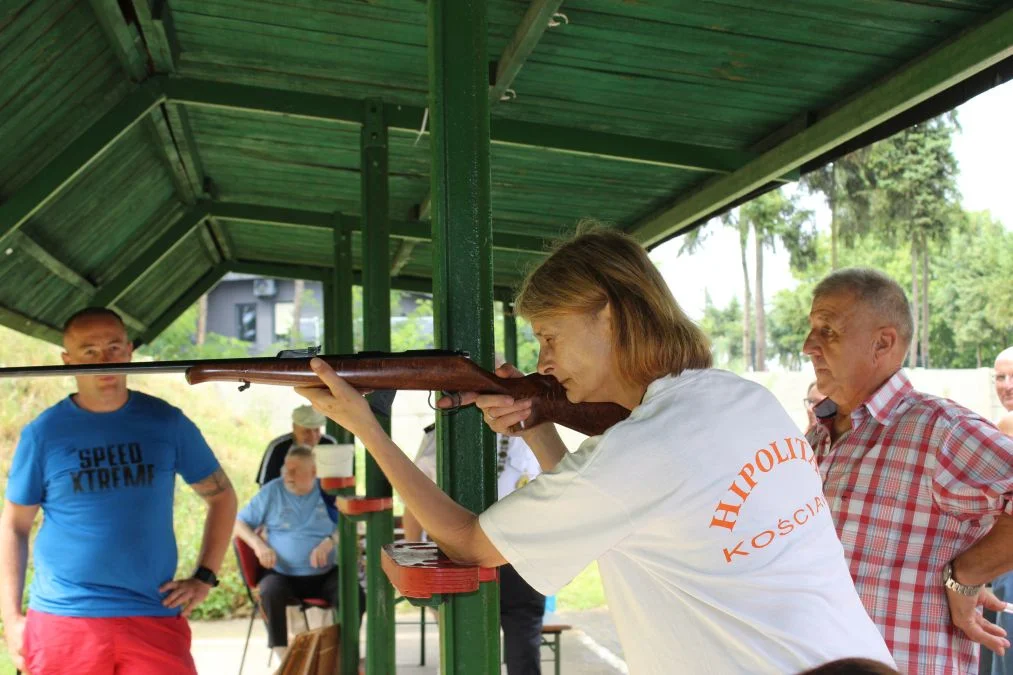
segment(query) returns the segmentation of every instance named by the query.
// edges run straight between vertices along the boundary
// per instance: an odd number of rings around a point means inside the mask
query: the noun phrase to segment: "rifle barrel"
[[[151,362],[72,365],[68,366],[41,366],[0,368],[0,378],[39,377],[59,377],[81,375],[162,374],[173,373],[185,373],[191,366],[201,363],[200,361],[171,361],[167,362]]]

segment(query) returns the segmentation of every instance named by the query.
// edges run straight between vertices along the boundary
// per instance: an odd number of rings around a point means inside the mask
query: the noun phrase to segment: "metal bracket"
[[[277,353],[276,358],[311,358],[320,354],[322,350],[321,346],[316,346],[307,348],[283,350]]]
[[[372,411],[377,415],[381,415],[389,419],[392,414],[392,407],[397,391],[395,390],[376,390],[365,396]]]

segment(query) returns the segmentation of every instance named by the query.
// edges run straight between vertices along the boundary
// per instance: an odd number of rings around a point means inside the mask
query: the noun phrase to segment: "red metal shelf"
[[[498,569],[463,565],[453,562],[438,549],[436,544],[424,542],[397,542],[383,546],[381,563],[384,571],[392,583],[404,597],[411,599],[426,599],[445,594],[467,593],[478,590],[480,582],[498,581]]]
[[[321,478],[320,481],[321,488],[326,491],[354,488],[356,484],[356,480],[355,476],[349,476],[345,477],[333,477]]]
[[[392,497],[373,498],[348,496],[350,497],[337,496],[335,500],[337,509],[345,516],[360,516],[365,514],[387,510],[393,509],[393,501]]]

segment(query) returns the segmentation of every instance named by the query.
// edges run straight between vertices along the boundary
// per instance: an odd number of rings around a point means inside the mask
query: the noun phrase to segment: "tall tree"
[[[753,336],[751,324],[751,292],[747,257],[748,253],[749,223],[739,218],[738,209],[724,213],[720,218],[721,222],[724,226],[736,229],[739,235],[740,249],[740,259],[743,277],[744,297],[742,309],[742,344],[743,370],[751,370],[754,364],[753,355]],[[686,234],[680,247],[678,255],[696,253],[710,232],[705,228],[710,227],[711,223],[697,228]]]
[[[766,371],[766,345],[767,341],[765,301],[763,286],[764,256],[765,249],[775,250],[780,241],[790,253],[792,268],[805,269],[811,260],[815,236],[810,211],[798,208],[796,195],[788,197],[783,190],[774,190],[758,197],[740,207],[739,214],[740,238],[748,235],[749,227],[753,229],[756,241],[755,254],[755,357],[754,366],[757,371]]]
[[[868,231],[871,192],[873,185],[871,171],[868,165],[869,149],[865,148],[848,154],[803,176],[800,183],[810,193],[821,192],[830,211],[830,270],[839,269],[839,244],[852,245],[856,236]]]
[[[1007,270],[1013,269],[1013,232],[1006,229],[986,212],[967,214],[970,226],[956,235],[936,265],[936,279],[931,297],[932,308],[933,362],[938,367],[965,368],[986,366],[997,353],[1013,343],[1013,287]]]
[[[957,163],[951,147],[953,132],[958,129],[954,112],[911,127],[874,145],[870,151],[870,165],[873,171],[876,188],[872,200],[872,210],[877,229],[883,240],[890,244],[905,240],[910,243],[912,284],[911,299],[914,316],[915,333],[908,364],[929,367],[930,325],[929,301],[931,272],[930,247],[946,241],[954,227],[960,224],[959,192],[956,185]]]
[[[205,345],[207,333],[208,305],[208,296],[206,292],[199,297],[197,305],[197,317],[195,343],[198,347]]]

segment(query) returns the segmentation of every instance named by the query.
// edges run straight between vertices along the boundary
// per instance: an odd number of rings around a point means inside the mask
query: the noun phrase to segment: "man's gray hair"
[[[315,461],[313,450],[309,447],[304,445],[293,444],[286,454],[286,460],[293,457],[297,458],[306,459],[312,462]]]
[[[913,322],[911,308],[904,290],[896,281],[879,271],[867,268],[848,268],[833,272],[818,283],[813,292],[814,298],[846,292],[853,293],[861,303],[873,310],[878,317],[897,329],[899,336],[905,345],[910,345],[913,334]]]

